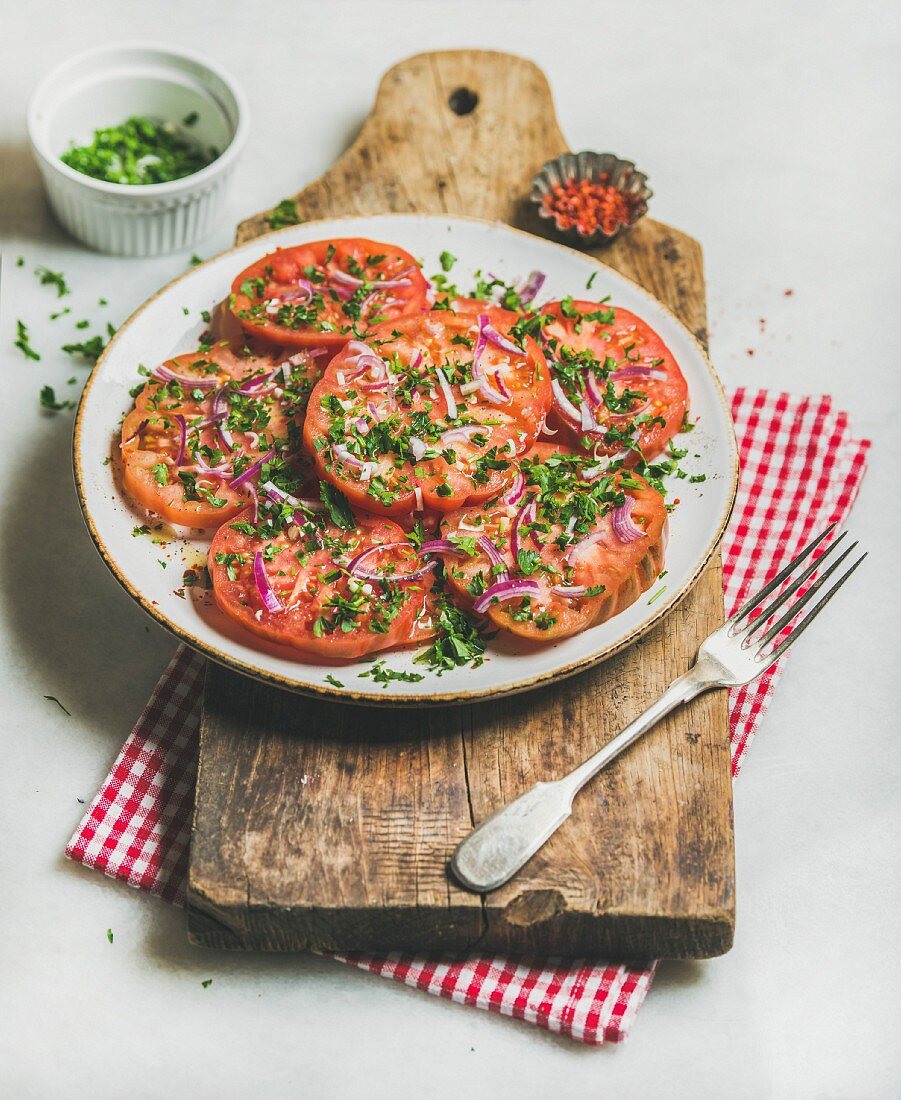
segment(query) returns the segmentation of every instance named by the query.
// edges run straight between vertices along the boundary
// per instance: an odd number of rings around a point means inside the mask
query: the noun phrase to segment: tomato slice
[[[314,457],[320,476],[343,491],[352,505],[375,513],[406,517],[432,510],[441,513],[495,497],[514,475],[513,459],[531,446],[543,425],[551,400],[550,380],[540,347],[529,337],[519,344],[513,330],[517,315],[490,308],[478,317],[441,310],[377,326],[367,344],[354,340],[330,362],[310,399],[303,439],[308,452]]]
[[[374,517],[348,517],[348,526],[340,526],[324,512],[312,510],[316,505],[262,501],[256,523],[249,508],[234,522],[222,525],[211,543],[208,562],[216,602],[225,614],[255,634],[320,659],[348,660],[394,647],[416,643],[429,637],[431,623],[424,604],[433,583],[431,568],[424,564],[400,527],[392,521]]]
[[[546,304],[540,312],[553,319],[544,328],[545,351],[555,380],[553,409],[547,427],[559,433],[559,440],[607,455],[626,453],[629,462],[637,460],[636,445],[647,460],[656,457],[680,430],[688,407],[688,388],[678,364],[658,334],[648,324],[628,310],[597,303],[567,299]]]
[[[285,450],[298,448],[306,404],[318,373],[316,361],[301,351],[279,365],[272,360],[233,356],[228,350],[219,347],[177,357],[162,366],[138,394],[134,409],[123,422],[121,438],[125,487],[139,504],[174,524],[206,528],[220,525],[245,507],[256,476],[233,489],[230,482],[267,455],[280,462]]]
[[[458,546],[458,552],[442,551],[446,576],[458,601],[486,615],[497,627],[531,641],[545,643],[569,637],[622,611],[653,583],[663,566],[667,513],[662,496],[634,472],[622,469],[608,475],[598,472],[598,465],[591,456],[564,453],[553,447],[539,445],[518,464],[524,480],[499,500],[478,508],[465,508],[443,518],[441,536]]]
[[[276,251],[255,262],[239,274],[232,284],[231,310],[247,333],[289,347],[340,347],[357,334],[364,333],[375,324],[424,310],[429,285],[411,254],[396,246],[359,238],[314,242]]]

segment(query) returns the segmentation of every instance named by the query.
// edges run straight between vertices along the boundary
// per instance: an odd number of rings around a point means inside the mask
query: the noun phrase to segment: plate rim
[[[680,604],[699,580],[721,542],[734,508],[739,484],[739,456],[733,421],[724,388],[704,346],[673,310],[642,285],[596,257],[564,244],[544,238],[497,219],[484,219],[464,214],[407,212],[361,213],[311,219],[300,224],[305,228],[325,223],[358,221],[369,218],[410,218],[428,221],[461,221],[511,232],[573,255],[614,273],[662,309],[695,345],[709,374],[729,426],[728,439],[730,453],[729,486],[726,503],[716,531],[689,578],[647,621],[604,649],[549,672],[544,672],[504,687],[402,696],[388,696],[371,691],[335,688],[328,684],[299,684],[279,674],[243,662],[177,625],[130,581],[103,540],[89,506],[81,458],[82,427],[90,392],[119,334],[128,327],[163,294],[201,268],[254,243],[270,241],[297,231],[296,224],[238,242],[172,278],[142,303],[121,324],[92,369],[80,396],[73,428],[72,457],[75,488],[85,525],[101,558],[121,587],[151,618],[186,645],[224,667],[261,682],[306,697],[354,705],[420,709],[487,702],[528,692],[569,678],[601,664],[641,639],[659,624]]]

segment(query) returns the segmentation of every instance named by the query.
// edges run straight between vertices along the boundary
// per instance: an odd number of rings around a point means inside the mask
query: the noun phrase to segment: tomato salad
[[[424,661],[439,670],[483,658],[489,631],[502,631],[530,644],[553,643],[601,622],[633,603],[663,570],[668,510],[660,477],[676,465],[662,454],[685,423],[689,394],[679,366],[659,336],[640,317],[607,303],[565,298],[535,306],[544,278],[536,271],[517,287],[480,274],[474,290],[461,294],[445,275],[455,259],[446,252],[431,285],[412,256],[395,244],[348,238],[279,249],[239,272],[205,345],[145,372],[121,431],[124,487],[139,505],[174,524],[214,531],[207,561],[214,599],[222,612],[246,631],[317,661],[355,660],[384,650],[432,642]]]

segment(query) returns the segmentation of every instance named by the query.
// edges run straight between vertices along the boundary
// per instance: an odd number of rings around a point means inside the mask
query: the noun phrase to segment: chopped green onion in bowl
[[[220,151],[212,147],[203,147],[186,136],[179,126],[171,122],[160,122],[146,117],[132,116],[119,125],[95,130],[93,143],[75,147],[62,154],[60,159],[69,167],[83,174],[106,182],[127,185],[144,185],[170,182],[196,173],[217,159]]]

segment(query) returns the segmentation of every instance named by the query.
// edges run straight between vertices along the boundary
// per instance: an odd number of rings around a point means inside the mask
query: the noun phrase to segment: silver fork
[[[574,797],[586,783],[669,712],[711,688],[745,685],[763,674],[792,645],[867,555],[866,551],[849,564],[811,606],[811,602],[858,546],[857,540],[828,562],[845,537],[843,532],[818,556],[800,568],[836,526],[832,524],[808,545],[755,596],[700,645],[695,664],[669,686],[660,698],[594,755],[560,780],[538,783],[484,821],[458,845],[450,862],[450,869],[462,885],[476,892],[488,892],[501,886],[519,871],[571,814]],[[824,570],[796,600],[787,604],[814,573]],[[785,606],[783,614],[773,623],[773,616]]]

